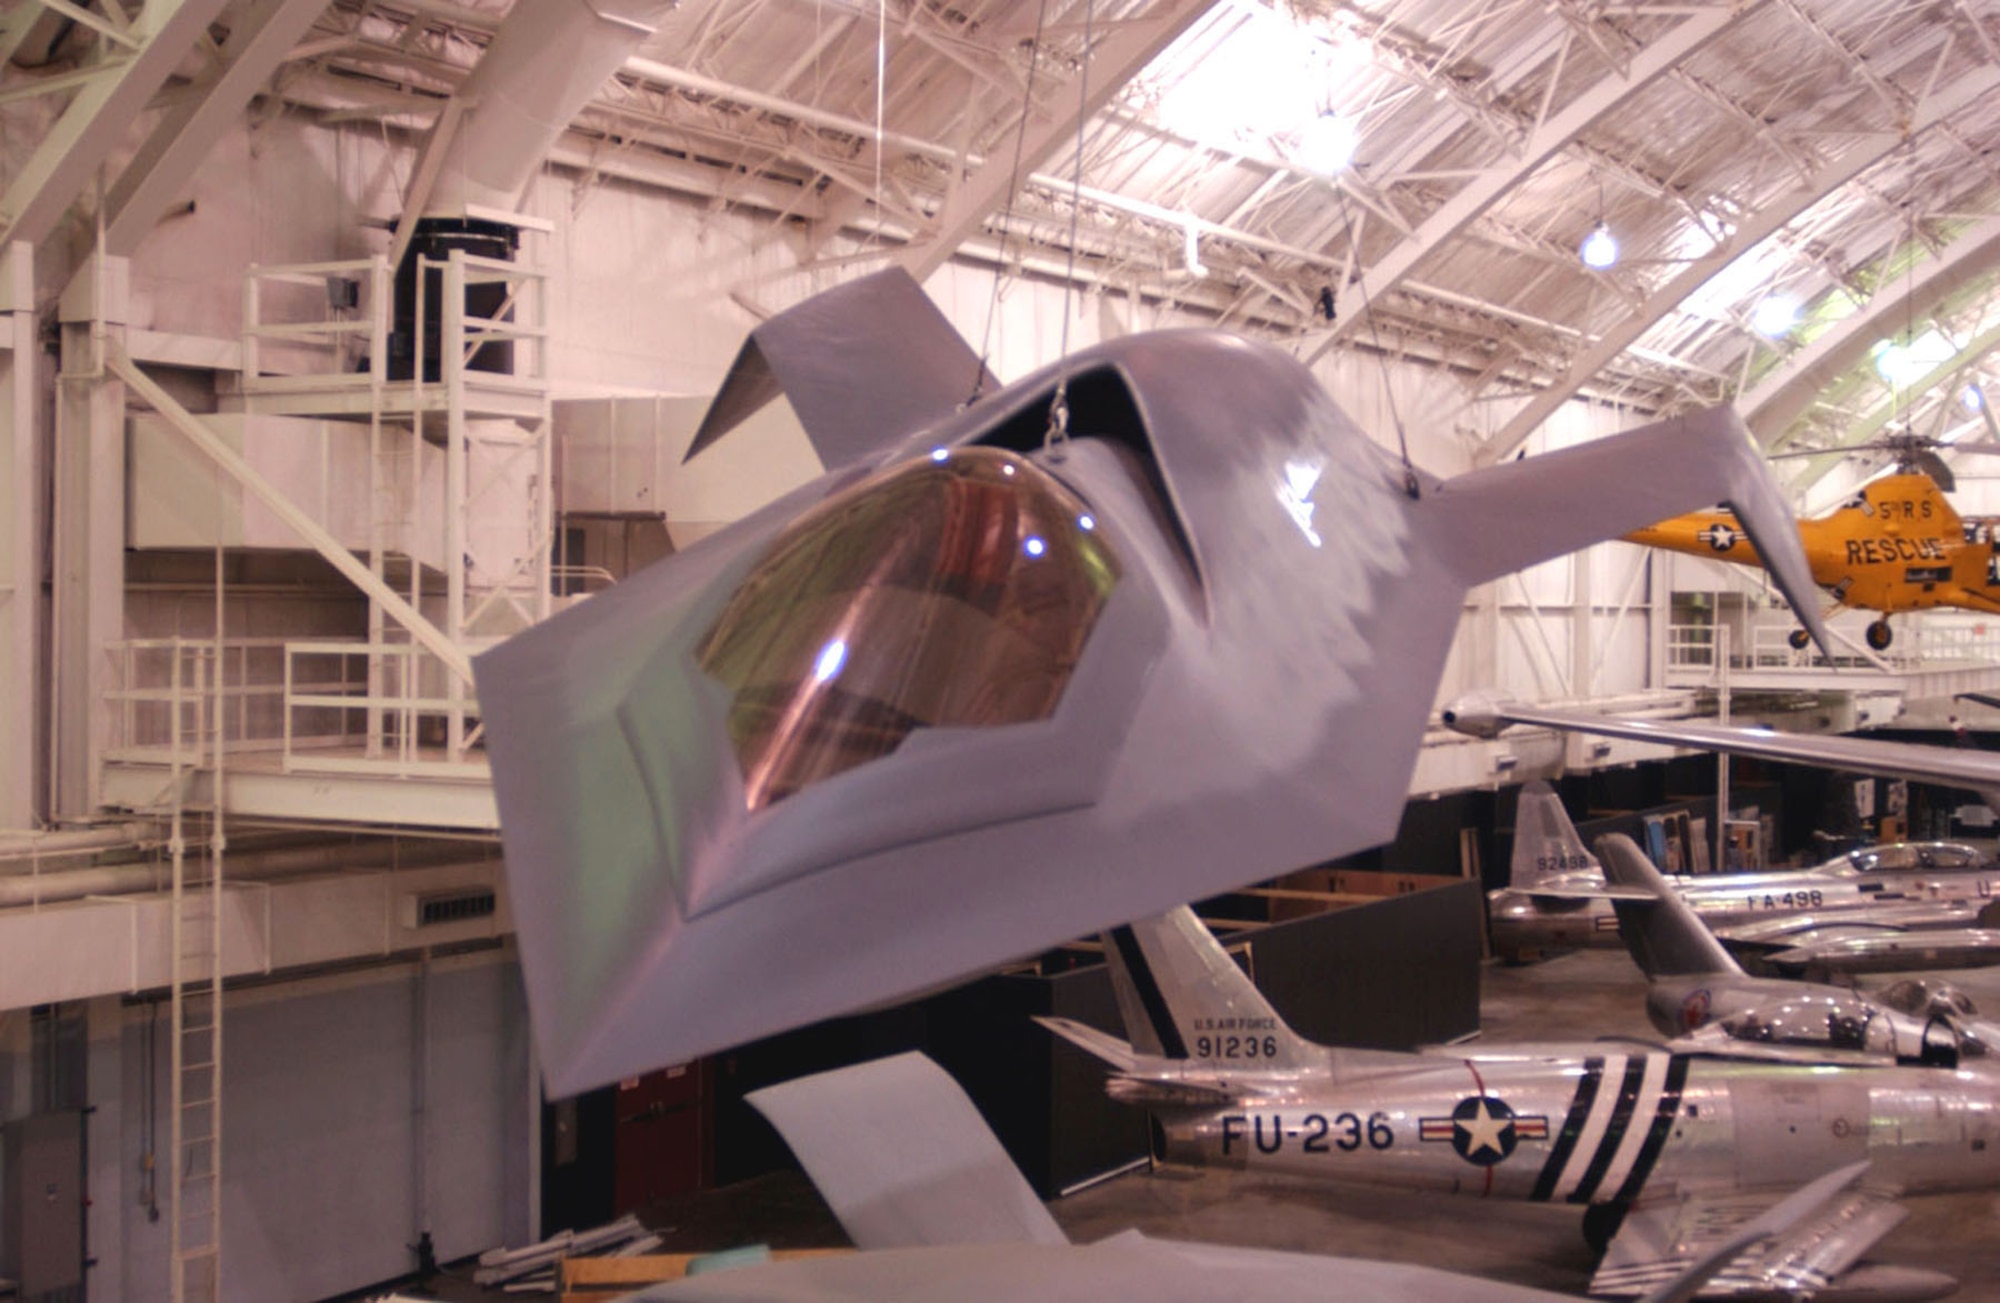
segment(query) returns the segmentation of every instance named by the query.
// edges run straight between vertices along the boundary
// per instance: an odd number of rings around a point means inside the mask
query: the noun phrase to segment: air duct
[[[674,6],[673,0],[538,0],[516,4],[441,118],[425,148],[411,202],[422,215],[403,233],[395,290],[395,334],[390,344],[389,377],[408,380],[415,373],[417,258],[444,260],[454,248],[482,257],[511,260],[519,241],[515,210],[526,186],[574,117],[651,35]],[[425,279],[424,379],[438,380],[438,324],[443,275],[434,269]],[[468,287],[465,304],[468,316],[492,317],[504,309],[506,287],[492,284]],[[512,344],[497,341],[480,347],[466,365],[472,370],[512,373]]]

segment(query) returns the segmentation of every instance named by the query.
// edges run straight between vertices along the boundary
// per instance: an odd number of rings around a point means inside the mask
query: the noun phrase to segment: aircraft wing
[[[1627,1214],[1590,1284],[1592,1296],[1663,1298],[1660,1292],[1705,1259],[1726,1254],[1726,1262],[1700,1292],[1809,1296],[1827,1288],[1907,1215],[1889,1193],[1854,1184],[1867,1164],[1861,1163],[1832,1172],[1787,1198],[1784,1190],[1750,1193],[1671,1193],[1641,1201]],[[1887,1272],[1906,1288],[1924,1280],[1939,1286],[1946,1278],[1912,1269],[1872,1267],[1843,1279],[1844,1288],[1857,1284],[1857,1274],[1888,1284]],[[1927,1297],[1919,1291],[1884,1296]]]
[[[1598,440],[1537,457],[1485,468],[1450,480],[1441,494],[1452,501],[1466,554],[1467,577],[1478,583],[1523,568],[1542,557],[1564,554],[1684,511],[1679,502],[1726,500],[1800,620],[1823,649],[1832,643],[1819,615],[1811,573],[1790,511],[1762,465],[1762,455],[1733,408],[1712,408],[1657,423],[1612,440]],[[1616,492],[1602,492],[1593,486],[1612,484]]]
[[[1823,936],[1815,934],[1797,938],[1791,947],[1762,956],[1765,962],[1787,974],[1802,972],[1849,974],[1986,967],[2000,964],[2000,931],[1992,928],[1937,928],[1866,935]]]
[[[1607,885],[1601,886],[1573,886],[1531,889],[1527,894],[1535,898],[1545,898],[1555,900],[1625,900],[1639,902],[1647,902],[1656,898],[1652,893],[1640,888]]]
[[[951,1077],[922,1054],[908,1053],[801,1078],[752,1092],[746,1098],[778,1129],[857,1247],[865,1249],[926,1245],[1015,1244],[1067,1245],[1067,1237],[1015,1167],[966,1094]]]
[[[1124,1040],[1072,1019],[1047,1016],[1036,1016],[1032,1019],[1040,1026],[1089,1053],[1123,1074],[1132,1072],[1137,1065],[1138,1057],[1130,1044]]]
[[[1467,697],[1453,703],[1444,713],[1445,725],[1476,736],[1491,736],[1510,724],[1530,725],[1829,767],[1852,772],[1958,787],[2000,786],[2000,754],[1845,736],[1786,734],[1765,728],[1742,728],[1667,720],[1621,718],[1582,711],[1526,705],[1492,697]]]

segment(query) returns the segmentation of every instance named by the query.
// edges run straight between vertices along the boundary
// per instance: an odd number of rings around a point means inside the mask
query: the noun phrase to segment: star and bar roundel
[[[1511,1156],[1521,1140],[1546,1140],[1549,1135],[1549,1123],[1546,1115],[1518,1115],[1502,1098],[1481,1094],[1462,1099],[1447,1117],[1420,1117],[1420,1139],[1424,1141],[1449,1142],[1457,1154],[1469,1162],[1482,1167],[1494,1165]]]

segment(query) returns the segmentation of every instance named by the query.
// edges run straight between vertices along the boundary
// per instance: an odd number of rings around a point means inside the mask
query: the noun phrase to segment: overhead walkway
[[[1797,649],[1790,644],[1790,624],[1760,623],[1750,626],[1747,638],[1732,632],[1726,677],[1730,691],[1743,694],[1803,692],[1891,695],[1905,701],[1948,699],[1961,692],[2000,692],[2000,620],[1938,615],[1898,617],[1895,642],[1885,653],[1871,653],[1860,640],[1858,627],[1830,657],[1815,647]],[[1665,683],[1675,688],[1712,688],[1721,685],[1716,626],[1680,624],[1668,627]],[[1837,624],[1836,635],[1847,633]]]

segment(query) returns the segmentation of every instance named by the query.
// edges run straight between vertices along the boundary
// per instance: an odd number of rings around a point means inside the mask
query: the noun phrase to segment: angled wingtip
[[[908,272],[895,266],[823,291],[753,327],[685,455],[689,459],[712,445],[779,395],[786,395],[825,467],[834,471],[892,447],[909,435],[952,414],[972,394],[998,385],[980,359]]]
[[[1447,481],[1427,500],[1439,509],[1427,522],[1468,583],[1480,583],[1600,541],[1616,538],[1676,514],[1728,501],[1810,633],[1826,648],[1832,644],[1813,600],[1816,590],[1791,513],[1740,417],[1730,408],[1711,408],[1527,459],[1473,471]]]

